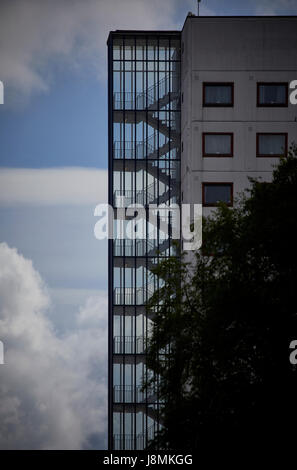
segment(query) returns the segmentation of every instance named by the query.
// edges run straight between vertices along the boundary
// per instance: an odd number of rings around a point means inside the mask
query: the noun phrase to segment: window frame
[[[259,158],[280,158],[285,157],[287,156],[288,148],[288,133],[286,132],[257,132],[256,137],[256,157]],[[285,136],[285,149],[284,154],[260,154],[259,151],[259,144],[260,136],[263,135],[278,135]]]
[[[234,82],[203,82],[203,107],[234,107]],[[227,103],[207,103],[206,100],[206,96],[205,89],[206,91],[206,86],[231,86],[231,103],[225,104]]]
[[[257,107],[269,107],[267,108],[275,107],[279,108],[280,107],[288,107],[288,93],[289,89],[288,86],[288,82],[257,82]],[[267,104],[260,103],[260,86],[264,86],[263,85],[286,86],[286,102],[284,103],[275,103],[277,104],[265,103]]]
[[[233,207],[233,191],[234,183],[232,182],[202,182],[202,206],[205,207],[218,207],[218,203],[215,204],[211,203],[206,203],[205,200],[205,186],[230,186],[231,190],[231,199],[230,203],[224,203],[229,207]]]
[[[234,154],[234,133],[232,132],[203,132],[202,135],[202,157],[205,158],[217,158],[215,157],[221,158],[225,158],[223,157],[229,158],[233,158]],[[210,154],[206,153],[205,148],[205,137],[208,135],[227,135],[231,136],[231,149],[230,153],[212,154]]]

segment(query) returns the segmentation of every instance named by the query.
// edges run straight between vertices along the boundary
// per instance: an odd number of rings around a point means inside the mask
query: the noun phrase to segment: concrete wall
[[[235,17],[231,18],[221,17],[190,17],[186,19],[182,34],[182,124],[181,138],[183,145],[181,171],[183,202],[202,202],[202,182],[234,182],[234,196],[249,186],[248,176],[261,177],[265,181],[271,180],[273,164],[277,163],[278,158],[256,158],[256,132],[288,132],[288,144],[297,140],[297,104],[282,108],[257,108],[257,82],[288,82],[297,79],[297,18],[257,17]],[[202,108],[202,85],[204,81],[225,82],[234,82],[234,108]],[[234,132],[234,157],[202,158],[202,132]],[[204,207],[204,214],[207,215],[212,209]]]

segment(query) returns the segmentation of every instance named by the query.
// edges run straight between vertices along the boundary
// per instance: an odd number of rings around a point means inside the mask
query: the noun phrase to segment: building
[[[162,281],[152,274],[151,268],[164,257],[178,255],[169,235],[164,234],[164,224],[170,227],[170,217],[160,214],[155,221],[148,221],[147,210],[140,221],[133,225],[132,214],[124,217],[123,210],[132,203],[140,204],[147,208],[149,204],[202,203],[205,216],[212,211],[220,199],[232,206],[236,195],[249,186],[249,176],[270,180],[274,163],[286,152],[289,144],[297,138],[297,108],[289,102],[289,83],[297,78],[297,17],[198,17],[189,14],[181,31],[112,31],[108,37],[109,77],[109,203],[115,208],[114,239],[109,241],[109,449],[143,449],[162,424],[159,418],[160,404],[155,390],[145,394],[142,390],[142,379],[150,374],[145,365],[146,340],[152,319],[146,313],[145,303]]]

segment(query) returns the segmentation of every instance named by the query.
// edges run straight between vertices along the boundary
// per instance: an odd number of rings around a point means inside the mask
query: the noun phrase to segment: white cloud
[[[297,8],[296,0],[261,0],[261,3],[257,0],[253,0],[255,8],[255,15],[264,15],[271,16],[283,14],[296,14]]]
[[[49,288],[51,303],[47,316],[49,317],[55,328],[55,332],[61,337],[65,335],[65,332],[69,333],[77,329],[78,325],[80,328],[84,323],[85,314],[87,316],[89,328],[91,325],[91,320],[98,325],[98,314],[97,301],[98,295],[101,299],[102,304],[107,312],[108,304],[108,299],[105,290],[84,289],[74,288]],[[82,310],[80,307],[81,315],[78,319],[77,317],[78,309],[80,305],[84,306]],[[106,317],[100,320],[106,321]]]
[[[35,92],[46,92],[54,82],[53,69],[49,65],[52,60],[62,61],[64,67],[67,63],[74,70],[84,70],[90,66],[99,77],[106,79],[106,40],[110,30],[121,29],[181,29],[182,24],[176,21],[177,11],[182,22],[189,10],[196,12],[196,0],[49,0],[0,0],[0,61],[1,79],[6,87],[14,89],[23,96],[29,96]],[[297,14],[296,0],[252,0],[244,7],[253,10],[255,15]],[[200,7],[201,15],[212,15],[216,13],[202,2]]]
[[[46,91],[51,83],[50,72],[47,66],[48,61],[53,58],[66,60],[75,68],[85,63],[94,67],[98,76],[105,76],[106,42],[108,31],[116,29],[173,29],[181,26],[175,24],[174,15],[178,7],[184,8],[186,12],[193,4],[193,0],[149,0],[42,0],[13,0],[1,0],[0,13],[0,49],[1,79],[5,85],[11,86],[26,95],[39,91]]]
[[[52,325],[45,314],[50,302],[49,294],[40,276],[34,268],[32,263],[2,242],[0,249],[0,330],[5,352],[5,365],[0,365],[0,449],[77,449],[95,447],[103,449],[106,445],[106,429],[107,399],[106,383],[107,367],[107,304],[106,295],[102,293],[90,298],[76,315],[76,328],[61,338],[57,336]]]
[[[66,168],[26,169],[13,169],[7,168],[1,169],[0,176],[0,205],[24,205],[74,205],[97,204],[103,202],[107,202],[107,170],[91,168],[75,167],[68,167]]]

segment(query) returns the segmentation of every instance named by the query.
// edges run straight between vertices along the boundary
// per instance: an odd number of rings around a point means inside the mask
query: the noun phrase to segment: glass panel
[[[158,41],[154,38],[149,38],[148,43],[147,59],[150,60],[158,60]]]
[[[207,84],[209,85],[205,85],[205,104],[215,104],[219,105],[226,104],[232,104],[232,86],[230,85],[215,85]]]
[[[127,439],[125,439],[125,448],[128,450],[132,448],[133,448],[131,441],[132,433],[134,429],[134,415],[135,414],[126,412],[125,415],[125,434],[128,434]]]
[[[259,155],[283,155],[285,152],[286,140],[286,136],[284,135],[269,135],[261,134],[258,136],[259,140]]]
[[[116,158],[124,158],[123,146],[124,126],[124,113],[118,111],[114,113],[113,134],[113,157]]]
[[[114,52],[113,75],[114,95],[113,100],[113,167],[112,190],[114,207],[125,207],[134,201],[141,204],[158,203],[172,204],[179,201],[179,189],[180,123],[179,102],[180,88],[179,61],[180,41],[161,34],[147,39],[134,34],[126,34],[123,42],[114,40],[115,48]],[[135,225],[131,220],[120,220],[120,213],[114,223],[116,238],[113,242],[113,324],[112,328],[114,379],[113,389],[114,409],[114,449],[144,449],[147,437],[151,438],[158,427],[157,416],[152,405],[147,415],[148,404],[155,403],[158,395],[142,393],[141,386],[145,370],[146,337],[148,324],[152,326],[153,321],[147,318],[145,304],[162,281],[152,274],[152,266],[156,265],[160,258],[173,254],[167,228],[172,218],[160,211],[157,221],[144,218]]]
[[[122,60],[123,58],[123,48],[122,44],[123,42],[121,38],[118,38],[113,40],[113,59],[116,60]]]
[[[264,85],[259,85],[259,104],[277,105],[282,104],[286,104],[287,100],[287,86],[285,85],[267,84],[262,84]]]
[[[123,66],[123,62],[118,61],[114,61],[113,64],[113,70],[119,71],[122,70]]]
[[[171,39],[170,42],[171,47],[170,48],[170,59],[173,60],[180,60],[180,40],[175,39]]]
[[[146,63],[144,62],[136,62],[136,70],[139,71],[145,71],[147,67],[146,68]]]
[[[114,92],[113,97],[114,95],[114,101],[113,105],[114,109],[123,109],[123,76],[122,72],[118,71],[114,71],[113,74],[113,86]]]
[[[159,60],[169,60],[169,40],[167,39],[160,39],[159,42]]]
[[[134,60],[135,58],[135,43],[134,38],[125,38],[124,44],[124,51],[125,57],[124,55],[124,60]]]
[[[144,38],[137,38],[136,41],[136,60],[146,60],[146,39]]]
[[[204,203],[209,205],[211,204],[216,205],[219,201],[229,204],[231,203],[231,185],[227,184],[226,185],[222,184],[218,185],[214,184],[205,184],[204,187]]]
[[[172,62],[171,65],[170,82],[171,100],[171,109],[173,110],[180,109],[180,63],[176,62]]]
[[[230,155],[232,150],[231,147],[231,135],[225,134],[205,134],[204,137],[204,153],[207,155]]]

